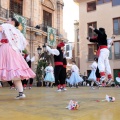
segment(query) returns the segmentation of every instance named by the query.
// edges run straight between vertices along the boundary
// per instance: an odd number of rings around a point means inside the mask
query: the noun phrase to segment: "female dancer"
[[[19,26],[19,22],[14,18],[10,18],[7,22],[7,23],[1,25],[0,28],[0,58],[3,58],[1,59],[0,60],[0,80],[3,81],[9,81],[13,80],[13,81],[15,85],[18,90],[19,93],[17,97],[15,98],[18,99],[24,98],[26,97],[24,93],[23,95],[23,88],[22,84],[21,79],[26,79],[33,78],[35,77],[35,73],[31,70],[22,56],[20,52],[21,51],[25,48],[27,44],[26,40],[22,34],[16,27]]]

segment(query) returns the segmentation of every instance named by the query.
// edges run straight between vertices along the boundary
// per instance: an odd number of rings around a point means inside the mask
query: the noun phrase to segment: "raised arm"
[[[52,49],[48,46],[46,46],[47,51],[51,54],[58,56],[60,54],[58,50],[56,49]]]
[[[102,32],[101,32],[97,29],[92,26],[89,26],[89,28],[93,30],[96,34],[101,35],[102,35]]]

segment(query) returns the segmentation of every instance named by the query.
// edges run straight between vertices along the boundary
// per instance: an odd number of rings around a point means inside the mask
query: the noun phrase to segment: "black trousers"
[[[65,84],[66,76],[67,76],[66,73],[66,68],[63,67],[60,73],[60,83],[61,85]]]
[[[7,81],[10,86],[13,86],[14,85],[12,81]]]
[[[95,73],[97,78],[100,78],[101,77],[99,72],[99,68],[97,67],[96,73]]]
[[[55,85],[59,85],[60,83],[60,78],[61,80],[60,76],[62,71],[63,66],[61,65],[57,65],[56,67],[55,65],[54,71],[55,81]]]
[[[28,80],[24,79],[23,81],[22,79],[22,85],[27,85],[28,81]],[[33,78],[30,78],[29,81],[29,84],[33,84]]]

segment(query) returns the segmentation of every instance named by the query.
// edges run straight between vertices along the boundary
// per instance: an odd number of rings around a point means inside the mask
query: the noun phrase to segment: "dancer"
[[[1,36],[0,43],[0,58],[3,58],[1,59],[0,60],[0,80],[3,81],[9,81],[13,80],[13,81],[15,85],[18,90],[19,94],[16,98],[17,99],[25,98],[26,97],[24,93],[23,95],[23,87],[21,81],[21,79],[27,79],[35,77],[35,73],[31,70],[22,56],[20,52],[21,51],[25,48],[27,44],[26,40],[22,34],[16,27],[19,26],[19,22],[14,18],[10,18],[7,22],[7,23],[1,25],[0,28],[0,38]]]
[[[98,37],[96,36],[91,38],[89,37],[86,38],[91,42],[93,42],[97,44],[97,52],[96,53],[97,57],[99,57],[100,51],[100,50],[98,42]],[[112,46],[113,44],[113,39],[115,39],[115,36],[113,34],[112,37],[108,39],[107,40],[107,44],[109,50]],[[100,75],[98,66],[97,65],[96,75],[98,83],[99,81],[100,83]]]
[[[99,86],[99,84],[97,80],[96,73],[97,68],[98,64],[97,66],[98,58],[96,57],[95,56],[94,61],[91,66],[90,66],[92,70],[91,71],[90,76],[89,74],[88,80],[91,81],[91,88],[94,89],[96,88],[93,87],[94,83],[98,86]]]
[[[35,61],[35,53],[34,55],[30,60],[30,55],[28,54],[23,54],[23,56],[27,63],[30,68],[31,68],[31,63]],[[27,86],[28,80],[24,79],[23,81],[22,79],[22,82],[24,90],[25,90]],[[33,78],[30,78],[29,81],[29,89],[33,88],[32,87],[33,82]]]
[[[62,70],[63,66],[63,54],[62,50],[65,45],[62,41],[61,44],[60,42],[57,46],[57,49],[52,49],[48,46],[46,46],[46,48],[49,53],[54,55],[54,61],[55,67],[54,69],[55,81],[56,86],[57,84],[58,90],[56,90],[60,92],[61,90],[62,92],[60,82],[61,78],[60,80],[60,74]]]
[[[72,61],[72,66],[71,71],[72,73],[69,80],[67,82],[71,83],[70,84],[70,87],[74,87],[72,86],[75,85],[77,89],[78,87],[78,83],[82,82],[84,80],[80,77],[79,73],[79,69],[76,65],[75,61]]]
[[[100,53],[99,44],[96,42],[98,41],[97,36],[91,38],[89,37],[86,38],[91,42],[93,42],[97,44],[97,48],[96,55],[98,58]],[[98,65],[97,64],[96,74],[95,72],[97,79],[97,81],[100,82],[100,76],[101,78],[99,71]]]
[[[46,82],[47,88],[49,85],[49,83],[52,88],[53,86],[54,81],[55,83],[54,72],[53,74],[54,71],[51,63],[49,63],[49,67],[48,65],[45,69],[46,74],[44,80]]]
[[[100,73],[101,79],[100,77],[101,84],[104,80],[105,82],[106,77],[105,76],[105,69],[108,76],[108,79],[107,84],[110,84],[112,80],[111,70],[108,57],[109,57],[109,51],[107,45],[107,36],[105,32],[105,29],[103,28],[99,28],[99,30],[96,29],[91,26],[88,27],[91,28],[93,31],[94,29],[94,31],[98,36],[97,41],[99,45],[100,53],[98,60],[98,66]]]

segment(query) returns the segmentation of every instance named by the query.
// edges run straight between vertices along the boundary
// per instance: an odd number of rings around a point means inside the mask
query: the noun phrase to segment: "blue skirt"
[[[79,76],[80,75],[74,72],[73,71],[70,77],[70,78],[66,81],[72,85],[77,84],[80,82],[82,82],[84,80]]]
[[[45,82],[53,82],[54,84],[55,80],[54,75],[53,74],[49,72],[50,73],[47,73],[44,79]]]

